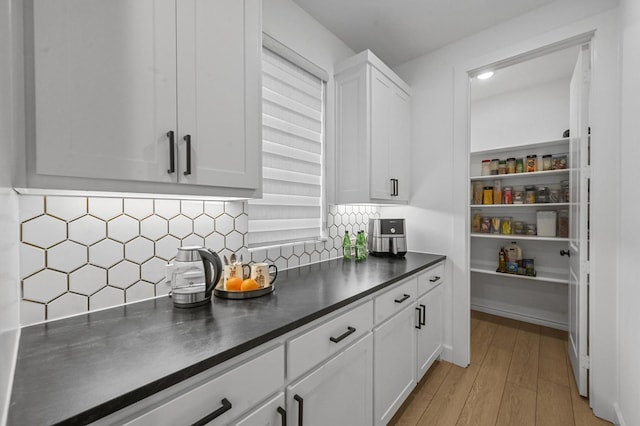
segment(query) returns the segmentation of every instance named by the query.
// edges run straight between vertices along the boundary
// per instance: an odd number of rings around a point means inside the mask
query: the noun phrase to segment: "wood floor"
[[[471,364],[465,369],[446,362],[436,362],[417,386],[389,424],[398,426],[431,425],[435,426],[498,425],[521,426],[536,425],[583,426],[612,424],[594,416],[588,404],[588,400],[579,396],[567,356],[567,336],[566,332],[472,311],[471,318]]]

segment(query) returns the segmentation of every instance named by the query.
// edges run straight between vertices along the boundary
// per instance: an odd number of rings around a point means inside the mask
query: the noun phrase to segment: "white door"
[[[287,410],[288,424],[310,426],[316,425],[321,426],[363,426],[372,424],[373,404],[372,372],[373,366],[373,339],[370,332],[367,336],[347,349],[339,355],[327,362],[293,385],[287,387]]]
[[[374,199],[390,200],[394,189],[389,170],[389,149],[393,145],[392,136],[392,129],[393,119],[392,114],[393,100],[393,83],[385,76],[375,68],[371,68],[371,138],[370,197]]]
[[[262,174],[261,166],[261,48],[261,2],[256,0],[179,0],[177,10],[178,88],[179,180],[184,183],[211,186],[254,189],[259,187]]]
[[[411,127],[410,120],[411,115],[410,108],[410,96],[403,90],[399,87],[394,85],[392,88],[392,134],[393,139],[389,141],[389,177],[396,180],[396,195],[391,198],[397,201],[408,201],[410,194],[410,166],[411,162],[410,149],[410,131]]]
[[[580,394],[587,397],[588,354],[588,257],[589,161],[588,107],[590,76],[590,49],[588,44],[581,47],[570,85],[570,192],[570,222],[569,245],[570,260],[569,277],[569,336],[568,348],[570,360]]]
[[[443,309],[442,304],[443,285],[441,284],[419,299],[417,304],[421,321],[417,329],[417,376],[416,380],[419,381],[442,351],[443,335]]]
[[[175,182],[177,173],[170,173],[170,142],[167,132],[176,130],[176,79],[175,0],[60,0],[54,1],[34,0],[35,122],[35,172],[44,175],[165,182]]]

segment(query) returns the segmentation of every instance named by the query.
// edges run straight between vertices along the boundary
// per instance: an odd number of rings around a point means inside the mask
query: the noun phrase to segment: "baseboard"
[[[616,401],[613,405],[614,410],[616,419],[615,420],[615,424],[618,425],[622,426],[626,426],[626,422],[625,422],[621,411],[619,406],[617,402]]]
[[[560,330],[567,331],[567,325],[560,323],[522,314],[516,312],[495,308],[485,306],[471,303],[471,309],[474,310],[490,314],[530,323]]]
[[[453,349],[451,346],[447,345],[443,345],[443,347],[442,351],[440,355],[440,359],[451,363],[453,362]]]

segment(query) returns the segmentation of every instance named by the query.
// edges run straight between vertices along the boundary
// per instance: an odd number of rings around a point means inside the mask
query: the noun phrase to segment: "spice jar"
[[[535,172],[537,169],[537,155],[533,154],[535,155],[528,155],[526,158],[526,172]]]
[[[523,187],[514,187],[513,190],[513,204],[522,204],[524,203],[525,193]]]
[[[503,190],[503,204],[512,204],[513,202],[513,198],[512,187],[505,187]]]
[[[535,204],[536,202],[536,195],[535,186],[525,186],[525,193],[524,204]]]
[[[498,174],[501,175],[506,174],[506,161],[502,160],[500,161],[499,162],[499,167]]]
[[[499,217],[492,217],[491,220],[491,233],[494,234],[500,234],[501,230],[501,218]]]
[[[481,175],[483,176],[487,176],[491,174],[491,160],[487,160],[489,159],[485,160],[482,160],[481,167]]]
[[[482,225],[482,221],[481,212],[478,210],[473,210],[472,213],[472,221],[471,228],[472,232],[477,233],[481,232]]]
[[[516,173],[516,159],[514,158],[508,158],[506,161],[506,172],[507,174],[511,174]]]
[[[501,204],[502,202],[502,196],[501,181],[499,180],[495,180],[493,186],[493,203],[496,204]]]
[[[491,186],[485,186],[483,192],[483,204],[493,204],[493,187]]]
[[[499,171],[499,159],[492,159],[490,165],[490,174],[493,175],[498,175]]]
[[[512,218],[510,217],[503,217],[501,223],[501,233],[507,235],[513,234],[512,233]]]
[[[543,155],[542,160],[543,167],[543,171],[553,170],[553,166],[552,155]]]
[[[489,233],[491,229],[491,219],[488,217],[482,217],[481,226],[481,233]]]
[[[569,238],[569,210],[565,209],[558,210],[558,225],[557,233],[558,237],[563,238]]]
[[[520,158],[516,160],[516,173],[523,173],[524,171],[524,160],[521,158]]]
[[[520,221],[516,221],[512,223],[513,233],[519,235],[524,234],[524,222]]]
[[[537,194],[536,198],[536,202],[539,203],[547,203],[548,201],[548,195],[549,191],[548,187],[544,186],[538,186],[536,189]]]

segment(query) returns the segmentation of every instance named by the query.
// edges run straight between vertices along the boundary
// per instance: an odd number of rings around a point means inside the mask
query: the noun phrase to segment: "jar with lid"
[[[486,160],[482,160],[481,165],[481,174],[482,176],[486,176],[491,175],[491,160],[487,159]]]
[[[482,224],[482,218],[480,210],[472,210],[472,218],[471,231],[475,233],[477,233],[481,232]]]
[[[548,154],[549,155],[543,155],[542,160],[543,167],[543,171],[553,170],[553,164],[552,155]]]
[[[501,221],[501,233],[507,235],[511,235],[512,233],[512,218],[510,217],[503,217]]]
[[[474,182],[473,185],[473,195],[472,204],[478,205],[483,203],[483,186],[482,182]]]
[[[520,158],[519,157],[516,161],[516,173],[522,173],[525,171],[524,168],[524,159]]]
[[[499,171],[499,159],[492,159],[490,165],[490,174],[493,175],[498,175]]]
[[[490,233],[491,229],[491,219],[488,217],[482,217],[481,224],[481,233]]]
[[[513,188],[513,204],[522,204],[524,203],[525,193],[524,188],[521,186],[517,186]]]
[[[513,204],[513,196],[512,187],[505,187],[503,190],[503,204]]]
[[[483,192],[483,204],[493,204],[493,187],[491,186],[485,186]]]
[[[524,204],[535,204],[536,202],[536,193],[535,186],[531,185],[532,186],[525,186],[525,193]]]
[[[566,203],[570,202],[570,197],[569,182],[568,180],[564,180],[562,181],[561,182],[561,195],[562,201],[560,202],[564,202]]]
[[[533,154],[531,155],[527,155],[526,160],[526,172],[533,172],[537,171],[537,155]]]
[[[493,184],[493,204],[501,204],[502,202],[502,194],[501,181],[499,180],[495,180]]]
[[[522,235],[525,231],[525,227],[524,222],[520,221],[515,221],[513,222],[512,223],[512,229],[514,234]]]
[[[557,227],[558,225],[557,233],[558,237],[563,238],[569,238],[569,209],[560,209],[558,212],[558,222]]]
[[[548,198],[548,202],[551,203],[560,203],[562,198],[560,189],[556,186],[554,187],[549,187]]]
[[[499,170],[498,174],[501,175],[506,174],[506,161],[504,160],[500,160],[499,163]]]
[[[491,220],[491,233],[494,234],[500,234],[501,230],[501,218],[499,217],[492,217]]]
[[[537,235],[537,225],[535,224],[526,224],[525,227],[525,234],[528,235],[533,236]]]
[[[537,194],[536,197],[536,202],[539,203],[547,203],[548,201],[548,197],[549,191],[548,187],[544,186],[537,186],[536,189]]]
[[[511,174],[516,173],[516,159],[512,157],[513,158],[508,158],[506,161],[506,172],[507,174]]]

